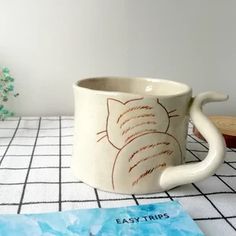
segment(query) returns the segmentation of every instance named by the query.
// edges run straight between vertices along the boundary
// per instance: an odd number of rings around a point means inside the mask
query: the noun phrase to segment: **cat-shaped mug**
[[[98,77],[94,78],[83,79],[74,84],[75,117],[74,128],[74,139],[72,161],[71,166],[74,174],[82,181],[93,187],[106,191],[127,194],[143,194],[164,191],[177,186],[199,181],[213,174],[225,158],[225,145],[223,137],[215,127],[201,111],[202,105],[208,102],[226,100],[228,96],[213,92],[208,92],[192,97],[192,90],[188,85],[168,80],[144,78]],[[185,157],[186,143],[189,115],[197,128],[209,144],[209,152],[202,162],[185,164]]]

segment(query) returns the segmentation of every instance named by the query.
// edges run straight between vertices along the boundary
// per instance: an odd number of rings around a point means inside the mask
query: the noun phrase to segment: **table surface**
[[[102,207],[114,207],[153,203],[171,200],[178,200],[199,226],[206,235],[236,235],[236,149],[227,149],[227,153],[225,161],[215,174],[203,181],[183,186],[161,193],[145,195],[124,195],[105,192],[90,187],[75,178],[72,174],[70,168],[70,162],[72,149],[73,129],[73,117],[63,116],[57,117],[29,117],[11,118],[0,123],[0,214],[13,213],[36,213],[77,209]],[[189,130],[186,157],[186,162],[197,162],[205,157],[208,150],[208,144],[192,135],[192,126],[190,123]]]

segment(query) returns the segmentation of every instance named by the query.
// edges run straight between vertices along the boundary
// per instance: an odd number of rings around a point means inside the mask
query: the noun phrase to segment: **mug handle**
[[[223,161],[225,156],[225,143],[224,139],[218,129],[214,125],[202,112],[202,106],[209,102],[220,101],[224,101],[228,99],[229,96],[214,92],[206,92],[198,95],[194,98],[192,98],[192,103],[189,110],[190,116],[195,126],[208,143],[209,145],[209,151],[205,159],[197,163],[186,164],[175,166],[171,166],[164,169],[160,177],[160,185],[162,189],[167,190],[177,186],[191,183],[199,181],[215,173],[216,170]]]

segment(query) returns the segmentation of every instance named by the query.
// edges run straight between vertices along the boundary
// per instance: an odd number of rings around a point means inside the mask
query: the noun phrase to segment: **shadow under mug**
[[[89,185],[105,191],[128,194],[143,194],[164,191],[177,186],[199,181],[213,174],[222,162],[225,155],[225,145],[223,137],[215,127],[201,111],[202,105],[208,102],[226,100],[228,96],[213,92],[205,92],[192,98],[192,90],[188,85],[168,80],[145,78],[98,77],[94,78],[83,79],[74,84],[75,118],[73,151],[71,167],[75,176]],[[204,160],[196,163],[185,164],[185,154],[189,115],[197,128],[209,144],[209,151]]]

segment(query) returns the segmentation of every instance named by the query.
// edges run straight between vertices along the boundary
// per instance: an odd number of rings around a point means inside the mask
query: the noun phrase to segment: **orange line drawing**
[[[107,137],[107,133],[106,135],[97,140],[97,142],[101,141],[103,138]]]
[[[169,118],[176,117],[180,116],[178,115],[173,115],[169,116]]]
[[[171,143],[167,142],[159,142],[159,143],[147,145],[142,147],[136,151],[130,156],[129,161],[129,162],[133,159],[135,155],[142,151],[143,151],[147,149],[156,147],[160,145],[168,145]]]
[[[159,105],[165,110],[168,115],[168,112],[164,105],[163,106],[160,102],[159,104],[159,100],[157,100]],[[165,133],[168,131],[170,123],[170,117],[168,120],[168,125],[166,129]]]
[[[150,174],[155,170],[159,169],[159,168],[167,166],[166,165],[166,163],[162,163],[158,165],[151,169],[147,170],[142,174],[134,181],[133,180],[132,186],[133,186],[138,183],[141,179]]]
[[[142,97],[140,98],[132,99],[125,102],[120,102],[122,101],[112,98],[107,98],[107,101],[112,100],[120,103],[124,105],[125,105],[130,102],[134,101],[141,100],[144,98]]]
[[[168,112],[169,114],[174,112],[178,109],[174,109]]]
[[[154,124],[154,125],[158,123],[154,121],[149,121],[145,122],[139,123],[126,129],[122,132],[122,135],[126,134],[126,133],[135,128],[143,125],[149,125]]]
[[[130,167],[129,172],[131,172],[133,168],[134,168],[140,164],[141,163],[146,161],[150,159],[156,158],[164,154],[167,154],[169,156],[174,152],[170,150],[164,150],[166,151],[162,151],[153,155],[152,155],[140,160],[134,164],[134,165]]]
[[[96,134],[96,135],[100,135],[99,134],[107,132],[106,130],[102,131],[101,131]]]
[[[110,113],[109,105],[109,101],[112,100],[120,103],[124,105],[128,103],[134,101],[141,100],[144,98],[142,97],[140,98],[132,99],[125,102],[124,103],[116,99],[112,98],[108,98],[107,101],[107,110],[108,112],[106,122],[106,130],[108,130],[108,121]],[[118,150],[119,150],[121,149],[114,145],[110,140],[109,135],[107,135],[107,138],[109,142],[112,146]]]
[[[125,124],[131,120],[139,118],[154,117],[155,117],[155,114],[151,113],[146,113],[148,114],[144,114],[135,116],[129,118],[123,122],[121,123],[120,128],[122,128]]]
[[[125,143],[129,141],[131,139],[138,135],[149,132],[155,132],[158,130],[154,129],[146,129],[139,131],[129,136],[125,141]]]
[[[113,163],[111,176],[112,182],[112,186],[113,190],[115,190],[115,186],[114,175],[116,163],[119,155],[121,151],[121,150],[131,143],[134,140],[132,140],[128,142],[122,147],[122,149],[119,149],[118,153],[116,155],[115,159]],[[181,163],[183,160],[183,156],[182,152],[181,147],[178,140],[172,135],[164,132],[149,132],[151,133],[141,134],[134,138],[136,139],[142,136],[156,133],[159,134],[157,133],[161,134],[165,134],[171,137],[176,141],[179,148],[180,153],[181,157]],[[160,165],[166,166],[166,163],[164,163]],[[142,177],[138,177],[141,178],[142,178],[146,175],[148,174],[148,173],[146,174]],[[156,167],[154,167],[152,171],[152,173],[155,168]],[[139,179],[138,182],[136,179],[137,183],[138,183]],[[133,184],[135,182],[134,180]]]
[[[172,114],[172,115],[170,114],[176,111],[176,109],[174,109],[168,112],[168,114],[169,118],[176,117],[180,116],[176,114]]]
[[[120,120],[125,114],[126,114],[133,111],[138,110],[143,110],[141,109],[150,110],[154,108],[152,107],[147,105],[145,106],[138,106],[130,108],[124,112],[118,117],[117,122],[118,124]]]

